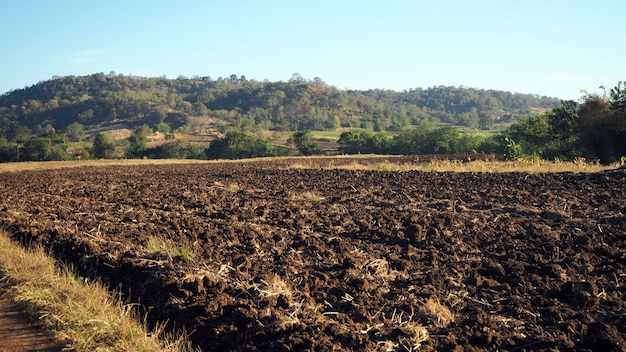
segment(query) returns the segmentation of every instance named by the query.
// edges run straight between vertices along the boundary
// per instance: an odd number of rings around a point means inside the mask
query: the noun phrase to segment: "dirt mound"
[[[100,278],[128,293],[128,299],[142,304],[151,322],[168,321],[171,328],[187,330],[195,344],[206,350],[412,350],[419,346],[421,350],[624,350],[626,345],[626,181],[623,173],[573,174],[500,174],[389,172],[283,168],[289,165],[264,162],[59,170],[0,175],[0,220],[20,241],[43,243],[62,259],[70,262],[86,276]]]

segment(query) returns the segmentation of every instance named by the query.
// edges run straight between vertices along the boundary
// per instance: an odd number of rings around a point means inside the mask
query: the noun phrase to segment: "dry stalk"
[[[421,311],[431,319],[434,323],[436,327],[441,328],[446,328],[449,324],[455,320],[454,314],[450,310],[449,308],[441,304],[439,300],[431,298],[422,306]]]

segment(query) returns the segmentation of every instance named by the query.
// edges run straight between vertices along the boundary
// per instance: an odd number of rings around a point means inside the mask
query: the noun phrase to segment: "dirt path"
[[[48,333],[37,327],[35,323],[27,316],[21,306],[14,302],[8,295],[4,284],[0,284],[0,352],[18,352],[29,351],[52,352],[61,351],[63,346],[54,340]]]

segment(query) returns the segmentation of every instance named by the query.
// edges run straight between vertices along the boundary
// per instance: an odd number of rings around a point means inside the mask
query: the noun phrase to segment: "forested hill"
[[[87,76],[56,77],[27,88],[15,90],[0,96],[0,137],[5,136],[16,127],[34,129],[45,128],[65,129],[71,123],[78,123],[88,128],[117,124],[138,125],[165,122],[174,128],[185,125],[191,117],[208,117],[219,127],[258,130],[316,130],[371,126],[376,130],[395,130],[424,120],[478,128],[490,128],[495,123],[514,120],[521,116],[535,114],[557,106],[560,99],[492,90],[443,86],[399,92],[387,90],[371,90],[365,91],[341,90],[326,84],[320,79],[307,80],[296,74],[287,82],[275,82],[248,80],[243,76],[232,75],[226,78],[201,77],[168,79],[164,77],[152,78],[99,73]]]

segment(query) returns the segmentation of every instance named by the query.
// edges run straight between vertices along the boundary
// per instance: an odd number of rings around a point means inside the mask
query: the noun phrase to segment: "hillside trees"
[[[175,129],[185,124],[188,116],[207,116],[219,118],[234,126],[245,118],[248,130],[262,129],[300,131],[362,126],[365,121],[370,121],[376,131],[389,130],[396,131],[420,121],[444,122],[488,129],[491,121],[499,122],[505,116],[514,118],[538,109],[547,109],[557,105],[558,99],[461,87],[442,86],[399,92],[377,89],[365,91],[341,90],[326,84],[319,77],[312,81],[300,77],[286,82],[260,82],[233,75],[215,80],[205,77],[167,79],[163,77],[151,78],[98,73],[93,75],[57,77],[23,89],[19,89],[0,96],[0,120],[3,124],[16,123],[34,131],[37,125],[51,124],[55,129],[64,130],[72,123],[82,124],[86,129],[106,123],[128,123],[132,128],[145,123],[150,125],[165,122]],[[10,139],[5,128],[0,134]]]

